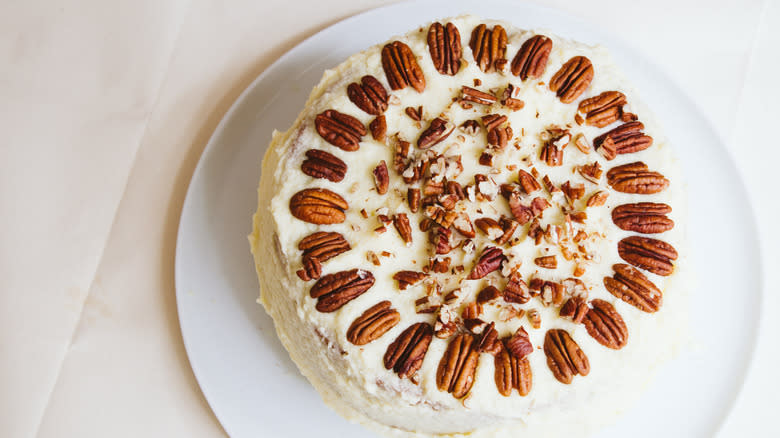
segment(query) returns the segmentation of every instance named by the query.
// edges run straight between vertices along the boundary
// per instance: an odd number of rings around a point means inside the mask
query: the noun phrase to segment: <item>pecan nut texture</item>
[[[614,273],[613,277],[605,277],[603,280],[605,287],[611,294],[627,303],[632,305],[645,312],[652,313],[660,309],[662,302],[662,292],[644,275],[638,270],[626,264],[615,264],[613,267]]]
[[[577,99],[589,86],[594,76],[594,70],[591,62],[587,57],[581,56],[575,56],[567,61],[553,76],[550,81],[549,86],[550,90],[556,93],[562,103],[570,103]]]
[[[512,74],[519,77],[524,81],[529,78],[539,78],[544,73],[553,44],[551,39],[543,35],[535,35],[524,42],[512,62],[511,67]]]
[[[649,148],[653,143],[653,138],[643,133],[644,125],[638,121],[633,121],[621,125],[595,138],[593,142],[595,148],[601,152],[608,160],[612,159],[617,155],[638,152]],[[609,152],[600,151],[601,147]]]
[[[429,323],[421,322],[412,325],[406,329],[398,336],[396,340],[389,345],[384,356],[384,365],[386,369],[391,369],[398,374],[400,378],[411,378],[420,368],[433,336],[433,328]]]
[[[393,217],[393,224],[407,246],[411,245],[412,241],[412,232],[410,223],[408,217],[405,213],[399,213]]]
[[[444,354],[439,363],[436,375],[437,386],[440,390],[449,392],[456,398],[461,398],[468,394],[474,382],[475,374],[479,356],[477,349],[477,343],[473,335],[465,333],[460,333],[451,340]]]
[[[366,128],[359,120],[352,116],[331,109],[318,114],[315,119],[315,127],[319,135],[329,143],[346,151],[355,151],[359,149],[359,143],[367,132]]]
[[[430,55],[437,71],[442,74],[452,76],[458,73],[461,64],[462,50],[460,33],[458,29],[454,24],[449,22],[443,25],[437,21],[430,26],[427,37]]]
[[[622,108],[627,102],[626,96],[622,93],[618,91],[605,91],[596,96],[585,99],[581,101],[578,107],[578,112],[585,115],[585,124],[601,128],[606,126],[620,119],[623,113]]]
[[[351,83],[347,88],[347,94],[349,99],[363,111],[371,115],[379,115],[385,112],[388,106],[388,101],[389,97],[387,92],[384,87],[374,76],[366,75],[361,78],[361,83]]]
[[[379,142],[384,142],[386,138],[387,132],[387,126],[386,119],[385,115],[379,115],[373,120],[369,124],[369,128],[373,139]]]
[[[422,132],[417,142],[417,146],[421,149],[427,149],[445,140],[453,131],[455,127],[453,124],[441,118],[438,117],[432,120],[428,128]]]
[[[400,90],[410,86],[418,92],[424,91],[426,83],[423,73],[417,62],[415,56],[407,44],[399,41],[395,41],[384,46],[381,53],[382,65],[392,90]]]
[[[343,180],[347,170],[347,165],[339,158],[323,150],[311,149],[305,153],[307,158],[303,161],[301,168],[304,173],[315,178],[322,178],[334,182],[339,182]]]
[[[515,357],[519,359],[525,358],[534,351],[529,335],[523,327],[520,327],[510,338],[505,340],[504,345],[507,350]]]
[[[334,232],[324,232],[320,231],[307,236],[300,241],[298,245],[298,249],[303,251],[302,255],[303,269],[296,272],[302,280],[307,281],[320,278],[322,268],[321,263],[351,249],[351,247],[341,234]]]
[[[418,283],[428,276],[422,272],[406,270],[403,271],[400,271],[394,274],[392,278],[398,281],[399,289],[402,290],[406,290],[410,286],[412,286]]]
[[[506,258],[501,249],[496,247],[492,247],[488,246],[483,250],[477,262],[472,269],[468,277],[471,280],[483,278],[490,273],[499,269],[500,269],[502,263]]]
[[[596,341],[605,346],[612,349],[621,349],[627,344],[628,338],[628,329],[623,319],[613,306],[609,302],[599,299],[595,299],[591,301],[592,308],[587,313],[583,322],[588,332]]]
[[[674,227],[674,221],[665,216],[672,211],[670,206],[663,203],[642,202],[638,203],[626,204],[615,207],[611,213],[613,223],[623,230],[632,231],[644,234],[655,234],[664,232],[670,230]]]
[[[361,314],[350,326],[346,335],[348,341],[356,345],[365,345],[379,338],[400,322],[400,315],[398,311],[391,307],[390,301],[385,300],[371,307]]]
[[[327,189],[319,188],[311,188],[299,191],[290,199],[289,206],[290,210],[294,217],[307,222],[320,225],[323,224],[334,224],[344,222],[346,218],[345,212],[348,208],[348,203],[339,195]]]
[[[587,376],[590,370],[589,362],[586,355],[575,341],[571,337],[567,331],[560,329],[552,329],[546,332],[543,349],[547,357],[547,364],[556,379],[565,384],[570,384],[575,375]]]
[[[661,276],[666,276],[671,275],[674,269],[672,261],[677,259],[678,254],[674,247],[666,242],[648,237],[636,236],[631,236],[621,240],[618,244],[618,253],[622,259],[635,266]]]
[[[669,180],[659,173],[654,171],[650,171],[645,163],[641,162],[634,162],[609,169],[607,173],[607,183],[614,189],[620,192],[634,194],[654,194],[662,191],[669,186]]]
[[[571,319],[575,323],[581,323],[585,318],[590,309],[584,299],[580,297],[572,297],[565,302],[561,308],[559,313],[559,317]]]
[[[366,292],[369,288],[373,286],[375,279],[372,273],[364,270],[356,269],[348,270],[322,276],[312,287],[310,291],[310,297],[318,300],[316,307],[317,310],[324,313],[332,312],[339,309],[350,301]]]
[[[498,25],[489,30],[485,24],[480,24],[472,30],[469,46],[471,48],[474,60],[482,71],[487,73],[498,70],[496,63],[500,66],[501,61],[506,62],[505,58],[507,41],[507,35],[505,30],[502,26]]]
[[[378,194],[382,195],[388,192],[389,184],[389,176],[387,167],[386,163],[383,159],[375,168],[373,171],[375,185]]]

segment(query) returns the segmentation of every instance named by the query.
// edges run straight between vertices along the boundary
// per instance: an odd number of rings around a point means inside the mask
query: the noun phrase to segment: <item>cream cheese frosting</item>
[[[565,39],[546,31],[518,29],[502,22],[464,16],[443,20],[459,28],[463,57],[456,75],[440,74],[429,54],[428,25],[393,39],[409,46],[425,79],[424,91],[392,88],[382,64],[383,43],[356,54],[323,75],[298,118],[286,132],[276,132],[263,161],[257,210],[250,240],[260,284],[260,301],[273,319],[280,339],[294,361],[330,407],[349,420],[357,421],[387,436],[433,436],[451,434],[474,436],[515,436],[519,433],[542,433],[547,436],[584,433],[609,422],[634,402],[660,365],[673,356],[685,337],[687,288],[684,245],[685,207],[683,180],[670,145],[655,120],[604,49]],[[449,309],[458,315],[489,284],[503,290],[511,270],[529,283],[535,278],[559,282],[573,277],[579,265],[588,300],[600,299],[611,303],[627,326],[627,342],[620,350],[605,347],[590,335],[584,324],[559,316],[561,305],[551,305],[540,295],[521,305],[498,298],[482,305],[482,321],[493,322],[500,338],[513,335],[521,326],[528,334],[534,351],[526,356],[532,372],[531,390],[524,397],[514,390],[506,397],[497,391],[493,355],[480,353],[469,394],[458,399],[437,385],[437,370],[452,338],[433,337],[414,378],[402,378],[382,362],[388,348],[408,326],[422,321],[434,327],[441,310],[421,314],[420,297],[433,302],[456,290],[458,299]],[[428,272],[426,279],[401,291],[393,275],[402,270],[425,272],[433,256],[428,234],[418,227],[426,210],[411,211],[404,176],[392,168],[398,141],[410,142],[413,157],[442,156],[427,169],[461,185],[467,195],[454,210],[471,218],[513,218],[513,213],[501,192],[501,184],[516,184],[520,169],[534,174],[549,205],[538,217],[538,225],[583,230],[587,237],[580,243],[587,258],[571,258],[549,233],[538,242],[528,235],[531,222],[519,225],[502,249],[506,259],[499,270],[477,280],[467,278],[485,246],[497,246],[492,235],[476,227],[473,239],[453,231],[453,251],[439,256],[451,258],[447,273]],[[603,278],[614,276],[613,265],[628,262],[618,253],[618,242],[634,234],[661,240],[680,251],[671,276],[642,271],[664,294],[659,311],[648,313],[614,296],[605,288]],[[375,282],[368,290],[331,312],[319,311],[310,291],[316,280],[304,281],[295,273],[302,269],[300,240],[318,231],[340,232],[351,248],[322,263],[322,275],[357,269],[372,273]],[[361,138],[358,151],[346,151],[325,140],[315,127],[316,116],[330,109],[350,115],[366,127],[377,117],[362,110],[348,97],[347,88],[367,74],[375,77],[389,94],[386,112],[387,139],[377,142],[369,132]],[[616,89],[627,97],[623,112],[636,115],[653,141],[648,149],[607,159],[593,147],[593,139],[624,123],[619,120],[602,128],[576,122],[580,101]],[[488,29],[500,24],[507,31],[506,57],[510,63],[524,42],[536,34],[550,38],[552,47],[542,75],[524,80],[512,74],[510,65],[484,73],[468,45],[472,30],[484,22]],[[668,178],[669,186],[655,194],[622,193],[609,185],[604,174],[593,183],[577,170],[596,161],[605,174],[614,167],[639,161]],[[563,328],[587,356],[590,371],[565,384],[555,378],[543,348],[547,331]],[[305,188],[329,189],[348,202],[343,223],[311,224],[291,213],[290,199]],[[675,227],[661,233],[646,235],[618,228],[610,215],[616,206],[642,202],[665,203]],[[358,346],[346,339],[350,326],[365,310],[386,299],[398,313],[398,323],[373,341]],[[594,74],[586,89],[571,103],[563,103],[548,86],[556,73],[574,56],[584,56],[592,63]],[[323,150],[346,163],[344,178],[337,182],[308,175],[300,169],[308,149]],[[485,114],[505,115],[513,135],[504,149],[489,148],[484,128],[474,134],[462,126],[469,120],[480,121]],[[568,131],[563,141],[563,165],[552,167],[539,158],[552,126]],[[446,139],[425,150],[415,147],[419,136],[439,116],[455,129]],[[407,246],[391,222],[379,233],[383,218],[403,213],[410,219],[411,241]],[[584,185],[584,196],[570,203],[565,193],[548,193],[542,180],[545,175],[555,187]],[[495,104],[484,105],[462,101],[464,85],[497,96]],[[382,160],[390,168],[388,193],[379,195],[372,172]],[[524,102],[520,110],[501,105],[502,93],[511,83],[514,96]],[[609,195],[603,205],[587,206],[587,200],[599,190]],[[585,211],[584,223],[566,224],[566,213]],[[556,268],[539,267],[535,259],[555,255]],[[479,164],[483,152],[492,154],[492,167]],[[540,327],[535,329],[528,316],[532,309],[539,315]],[[447,174],[446,165],[459,159],[462,168]],[[574,146],[575,138],[588,146],[587,153]],[[473,182],[477,173],[488,177],[484,184]],[[421,107],[420,121],[408,113]],[[410,186],[425,189],[423,182],[414,182]]]

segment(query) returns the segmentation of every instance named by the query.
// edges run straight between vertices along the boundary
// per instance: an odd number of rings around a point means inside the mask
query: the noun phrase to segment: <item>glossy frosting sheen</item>
[[[560,38],[548,32],[519,30],[501,22],[508,34],[506,56],[510,62],[524,41],[540,32],[553,40],[553,48],[542,77],[522,81],[508,71],[484,73],[476,65],[468,45],[471,30],[480,23],[498,24],[468,15],[448,20],[460,29],[464,64],[455,76],[441,75],[433,66],[426,41],[428,25],[393,39],[405,42],[415,54],[427,82],[422,94],[410,87],[392,92],[381,65],[381,44],[353,56],[334,69],[326,71],[295,123],[284,133],[276,132],[264,160],[259,191],[259,205],[250,239],[261,287],[260,301],[274,320],[278,336],[298,366],[332,408],[347,418],[390,436],[427,436],[456,433],[478,436],[516,436],[520,433],[536,433],[545,436],[587,431],[612,420],[635,400],[661,363],[673,356],[685,338],[686,302],[683,182],[669,144],[636,93],[617,70],[606,50]],[[613,304],[628,326],[628,344],[618,351],[607,348],[592,339],[583,325],[558,317],[559,308],[543,306],[538,297],[517,308],[539,310],[542,328],[534,330],[526,317],[502,321],[500,305],[486,305],[483,319],[495,321],[500,336],[511,335],[520,325],[528,331],[535,351],[528,356],[534,379],[529,395],[501,396],[495,385],[493,356],[480,354],[473,387],[465,398],[458,399],[436,387],[436,370],[449,340],[434,337],[414,383],[385,368],[382,359],[389,344],[409,325],[422,321],[434,324],[435,314],[417,314],[414,301],[427,293],[423,283],[400,291],[392,275],[401,270],[422,270],[431,256],[427,235],[418,229],[422,213],[410,213],[406,198],[406,185],[392,167],[395,134],[413,145],[430,120],[442,114],[457,126],[486,114],[481,104],[466,110],[453,101],[463,86],[474,86],[474,78],[480,79],[479,91],[502,90],[510,83],[517,87],[525,108],[512,112],[496,104],[489,112],[506,114],[515,134],[509,146],[496,155],[493,173],[476,161],[485,146],[485,132],[470,137],[456,129],[448,139],[431,148],[440,154],[461,154],[464,169],[458,179],[465,187],[477,173],[488,174],[496,183],[517,182],[517,170],[508,171],[506,165],[528,170],[532,166],[559,185],[566,181],[585,184],[585,199],[599,189],[611,193],[605,205],[587,208],[586,232],[601,236],[587,243],[595,258],[581,278],[588,288],[589,299],[600,298]],[[635,233],[621,230],[611,221],[610,212],[617,205],[647,201],[670,204],[676,228],[653,237],[673,244],[680,253],[673,276],[663,277],[644,272],[663,292],[663,305],[657,313],[645,313],[605,291],[602,278],[612,275],[612,264],[625,262],[618,257],[617,241]],[[589,140],[619,124],[599,128],[573,123],[579,101],[609,90],[619,90],[627,96],[626,110],[636,114],[655,141],[649,149],[608,161],[594,151],[584,154],[571,145],[564,150],[564,166],[550,167],[540,160],[540,133],[551,124],[566,127]],[[300,239],[316,231],[337,231],[345,237],[353,249],[323,263],[323,274],[358,268],[372,272],[377,281],[368,291],[332,313],[318,312],[309,291],[314,281],[304,282],[295,274],[301,267]],[[326,142],[314,128],[315,115],[331,108],[357,118],[367,126],[374,118],[347,99],[346,87],[368,73],[377,78],[393,97],[386,113],[389,138],[384,144],[364,135],[358,151],[346,152]],[[587,181],[573,169],[597,160],[604,169],[640,160],[672,181],[665,191],[652,195],[631,195],[610,190],[603,175],[597,185]],[[569,386],[556,380],[547,365],[542,347],[545,333],[552,328],[566,329],[591,361],[589,376],[576,376]],[[563,259],[555,245],[537,244],[527,237],[506,252],[526,281],[535,276],[556,281],[572,276],[573,263]],[[294,194],[306,187],[327,188],[343,196],[350,205],[344,224],[314,225],[294,218],[288,204]],[[358,347],[345,339],[349,326],[364,310],[386,299],[400,312],[400,322],[377,340]],[[589,57],[596,73],[588,89],[571,104],[563,104],[547,86],[551,77],[569,58],[580,55]],[[501,288],[505,282],[497,272],[481,280],[463,280],[488,239],[478,230],[475,253],[452,252],[453,266],[463,264],[466,273],[442,281],[443,292],[458,289],[465,304],[490,282]],[[305,151],[312,148],[324,150],[342,159],[349,166],[344,180],[337,183],[308,176],[300,170]],[[389,215],[404,212],[410,216],[413,243],[407,247],[391,225],[384,234],[376,234],[377,212]],[[505,201],[499,194],[494,201],[464,206],[473,219],[481,215],[509,214]],[[371,170],[383,159],[390,169],[390,189],[386,195],[377,194]],[[543,255],[558,255],[558,269],[540,269],[532,260]],[[562,214],[554,200],[540,222],[562,224]],[[423,123],[418,125],[404,113],[404,108],[423,106]],[[377,266],[367,259],[368,251],[392,253]],[[528,225],[517,228],[516,237],[525,236]],[[365,208],[368,219],[359,214]]]

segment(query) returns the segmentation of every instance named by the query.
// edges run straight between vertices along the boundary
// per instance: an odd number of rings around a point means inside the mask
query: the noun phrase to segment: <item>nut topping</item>
[[[420,282],[428,275],[422,272],[405,270],[404,271],[400,271],[394,274],[392,278],[398,282],[399,288],[401,290],[406,290],[410,286],[412,286]]]
[[[369,128],[373,139],[379,142],[383,142],[386,138],[387,129],[386,118],[384,114],[378,116],[369,124]]]
[[[433,329],[431,325],[427,323],[421,322],[412,325],[402,332],[394,342],[389,345],[384,356],[384,365],[386,369],[391,369],[398,374],[400,378],[410,378],[418,371],[421,366],[433,335]]]
[[[412,232],[410,224],[408,217],[405,213],[399,213],[393,217],[393,224],[407,246],[411,245],[412,241]]]
[[[529,301],[531,298],[528,285],[522,279],[519,274],[513,272],[503,292],[503,297],[506,302],[515,303],[523,304]]]
[[[461,38],[457,27],[452,23],[448,22],[445,26],[437,21],[430,26],[427,38],[430,54],[434,65],[437,71],[442,74],[453,76],[458,73],[460,66],[460,60],[462,55]]]
[[[544,351],[547,357],[547,364],[556,379],[565,384],[570,384],[574,375],[580,375],[584,376],[588,375],[590,368],[588,358],[578,345],[565,330],[559,329],[552,329],[547,332],[544,342]]]
[[[591,83],[594,73],[593,67],[589,59],[583,56],[575,56],[566,62],[555,74],[551,79],[549,85],[550,90],[557,93],[556,94],[563,103],[571,103],[585,91]]]
[[[461,100],[464,101],[474,102],[475,103],[485,105],[491,105],[497,101],[497,97],[492,94],[483,92],[471,87],[463,86],[461,89]]]
[[[292,197],[289,203],[289,207],[292,214],[297,218],[306,222],[317,224],[332,224],[345,222],[346,216],[344,212],[348,207],[347,202],[339,195],[329,190],[320,188],[311,188],[299,191]]]
[[[505,347],[513,356],[519,359],[523,359],[534,351],[534,349],[528,334],[524,328],[520,327],[511,337],[505,341]]]
[[[593,142],[595,148],[604,155],[606,159],[611,160],[617,155],[637,152],[647,149],[653,144],[653,138],[641,132],[645,125],[638,121],[633,121],[619,126],[595,138]],[[602,146],[607,151],[601,151]]]
[[[337,310],[350,301],[364,293],[375,283],[374,275],[370,272],[358,269],[353,269],[349,271],[343,271],[321,277],[312,287],[310,291],[311,298],[315,298],[319,300],[315,306],[318,311],[325,313]]]
[[[519,181],[521,187],[526,194],[530,194],[536,191],[541,190],[541,186],[537,180],[529,173],[522,169],[518,171]]]
[[[420,94],[425,88],[425,79],[423,73],[416,60],[414,55],[409,47],[404,43],[399,41],[395,41],[384,46],[381,53],[382,65],[390,85],[393,90],[399,90],[411,86]]]
[[[500,268],[501,264],[506,258],[500,248],[488,246],[484,249],[478,261],[472,269],[468,277],[469,280],[479,279],[484,277],[491,272],[498,270]]]
[[[645,276],[638,270],[626,264],[615,264],[613,267],[615,274],[611,277],[605,277],[603,281],[606,288],[611,294],[627,303],[632,305],[643,311],[650,313],[656,312],[660,307],[662,303],[662,292]]]
[[[605,346],[612,349],[620,349],[626,345],[628,338],[628,331],[625,322],[615,309],[609,302],[599,299],[595,299],[591,301],[592,308],[587,312],[584,323],[588,332],[596,341]]]
[[[637,194],[653,194],[663,191],[669,184],[669,180],[659,173],[654,171],[649,171],[647,165],[642,162],[635,162],[611,168],[607,173],[607,183],[619,192]]]
[[[386,194],[389,186],[389,176],[387,167],[386,163],[383,159],[379,164],[373,171],[374,178],[375,184],[377,191],[380,195]]]
[[[534,263],[538,266],[548,269],[557,269],[557,260],[555,255],[551,255],[547,256],[539,257],[535,258]]]
[[[559,313],[559,317],[571,319],[575,323],[581,323],[585,319],[586,315],[589,311],[586,301],[580,297],[573,297],[568,299],[561,308]]]
[[[319,278],[321,274],[321,263],[351,249],[348,243],[341,234],[334,232],[316,232],[300,240],[298,245],[298,249],[303,251],[302,258],[304,268],[296,272],[302,280],[306,281]]]
[[[506,62],[505,56],[507,40],[507,36],[506,32],[502,26],[498,25],[489,30],[485,24],[480,24],[472,30],[469,46],[471,48],[474,60],[482,71],[488,73],[495,70],[500,70],[500,66]]]
[[[359,149],[359,143],[367,132],[365,126],[357,119],[349,115],[331,109],[317,115],[315,119],[315,126],[319,135],[329,143],[338,147],[346,151],[355,151]]]
[[[421,149],[427,149],[445,140],[453,131],[455,127],[453,124],[441,118],[437,117],[431,121],[430,125],[420,136],[417,142],[417,146]]]
[[[509,396],[514,387],[522,397],[529,393],[532,386],[532,372],[528,358],[518,358],[510,354],[508,350],[505,348],[496,354],[494,360],[495,368],[494,379],[499,393],[505,396]]]
[[[301,168],[304,173],[315,178],[323,178],[333,182],[339,182],[343,180],[347,170],[347,165],[339,158],[323,150],[311,149],[305,153],[307,159],[303,161]]]
[[[631,236],[621,240],[618,244],[618,252],[621,258],[633,265],[661,276],[669,276],[673,271],[674,267],[671,261],[676,260],[678,256],[677,252],[673,246],[663,241],[646,237],[636,236]]]
[[[466,333],[460,333],[451,340],[438,366],[436,377],[437,386],[440,390],[452,393],[453,397],[458,398],[464,397],[470,390],[474,382],[474,377],[478,361],[479,355],[474,337]]]
[[[626,204],[616,207],[612,212],[612,220],[618,227],[624,230],[637,232],[645,234],[652,234],[661,233],[669,230],[674,227],[674,222],[665,215],[672,211],[671,206],[661,203],[644,202],[640,203]]]
[[[356,345],[365,345],[379,338],[400,322],[400,316],[399,312],[391,307],[390,301],[385,300],[371,307],[361,314],[350,326],[346,335],[348,341]]]
[[[544,73],[552,46],[552,40],[543,35],[535,35],[524,42],[512,62],[511,68],[512,74],[519,77],[524,81],[529,78],[538,78]]]
[[[598,95],[581,101],[578,108],[579,113],[585,114],[585,123],[589,125],[601,128],[606,126],[621,118],[623,112],[622,107],[627,103],[626,96],[622,93],[618,91],[605,91]]]
[[[361,83],[351,83],[347,89],[347,94],[350,100],[363,111],[372,115],[379,115],[385,112],[388,106],[388,101],[389,97],[384,87],[374,76],[366,75],[361,78]]]

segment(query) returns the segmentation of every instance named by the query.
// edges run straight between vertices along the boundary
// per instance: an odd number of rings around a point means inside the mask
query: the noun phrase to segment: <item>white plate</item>
[[[246,237],[251,228],[251,216],[256,208],[256,185],[260,175],[260,164],[273,129],[289,128],[324,69],[336,66],[348,56],[433,19],[473,12],[487,18],[502,18],[521,28],[547,28],[562,36],[607,46],[620,66],[661,121],[682,162],[689,186],[690,252],[699,280],[692,294],[692,326],[697,346],[664,368],[639,403],[615,424],[599,433],[598,437],[655,437],[661,434],[690,437],[713,436],[726,416],[740,388],[753,351],[759,314],[761,270],[754,221],[741,180],[723,144],[689,99],[667,76],[617,39],[557,11],[532,5],[487,1],[448,1],[397,4],[351,17],[311,37],[280,58],[246,90],[223,119],[202,156],[189,187],[180,222],[176,259],[176,280],[179,317],[185,345],[194,372],[204,394],[226,431],[233,437],[364,437],[372,434],[358,425],[350,424],[328,409],[291,361],[276,336],[271,320],[257,303],[258,285]]]

